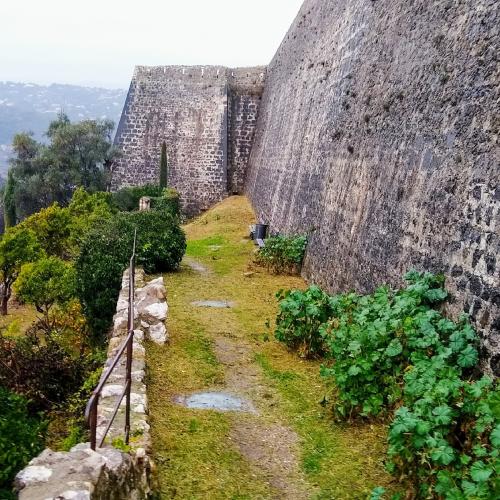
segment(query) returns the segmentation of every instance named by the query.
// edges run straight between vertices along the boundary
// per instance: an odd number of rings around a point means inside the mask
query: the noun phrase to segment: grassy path
[[[301,278],[273,276],[251,267],[253,244],[244,238],[253,219],[252,210],[244,197],[231,197],[186,227],[188,251],[180,272],[166,276],[169,310],[167,325],[171,342],[165,346],[149,345],[148,350],[148,390],[155,461],[157,465],[162,498],[208,499],[264,499],[273,498],[302,499],[365,498],[375,485],[387,485],[389,478],[383,470],[385,431],[379,425],[336,426],[330,418],[329,411],[319,404],[328,391],[319,375],[319,363],[301,360],[272,339],[272,332],[266,331],[266,320],[272,324],[276,311],[275,292],[281,288],[306,286]],[[208,389],[221,390],[246,398],[255,407],[255,412],[223,412],[189,409],[172,403],[172,397]],[[196,307],[190,303],[202,300],[226,300],[234,303],[234,307],[222,309]]]

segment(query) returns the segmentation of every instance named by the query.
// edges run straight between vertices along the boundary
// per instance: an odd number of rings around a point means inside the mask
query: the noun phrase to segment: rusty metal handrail
[[[122,355],[126,352],[126,365],[125,386],[115,405],[113,412],[104,433],[99,442],[101,448],[117,414],[124,397],[126,402],[125,409],[125,424],[124,428],[125,438],[125,442],[128,446],[130,435],[130,415],[131,399],[133,342],[134,336],[134,308],[135,286],[135,267],[137,230],[135,230],[134,235],[132,254],[129,263],[128,317],[127,324],[127,336],[115,355],[110,365],[101,378],[99,383],[93,392],[86,406],[85,413],[85,420],[90,430],[90,445],[92,450],[96,450],[97,440],[97,415],[99,400],[103,388],[115,368],[121,359]]]

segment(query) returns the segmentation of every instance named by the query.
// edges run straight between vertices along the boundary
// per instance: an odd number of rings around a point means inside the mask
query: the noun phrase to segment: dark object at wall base
[[[267,237],[268,227],[270,227],[266,224],[255,224],[254,240],[258,240],[259,239],[263,240]]]

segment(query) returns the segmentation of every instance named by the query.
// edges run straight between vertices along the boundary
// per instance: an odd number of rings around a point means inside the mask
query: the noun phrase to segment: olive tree
[[[6,315],[8,311],[8,302],[11,296],[13,284],[17,278],[23,264],[34,261],[43,256],[43,251],[33,231],[26,228],[13,227],[7,230],[0,241],[0,315]]]
[[[40,323],[43,329],[49,334],[52,329],[52,325],[50,315],[51,310],[54,305],[65,305],[76,295],[76,276],[73,266],[57,257],[51,256],[42,258],[35,262],[24,264],[14,285],[14,289],[18,297],[26,303],[33,304],[38,312],[43,315]]]

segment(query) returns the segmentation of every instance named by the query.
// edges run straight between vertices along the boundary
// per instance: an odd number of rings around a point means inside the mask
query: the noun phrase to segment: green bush
[[[83,382],[87,368],[87,361],[83,356],[74,355],[49,336],[42,339],[29,330],[24,338],[12,339],[0,338],[0,385],[26,397],[29,401],[30,407],[33,411],[43,411],[51,409],[53,405],[64,402]]]
[[[180,214],[180,200],[178,192],[176,190],[169,188],[163,189],[162,196],[156,197],[150,197],[151,203],[151,207],[153,210],[164,211],[170,212],[172,215],[179,216]]]
[[[186,250],[186,242],[185,235],[179,224],[178,218],[173,216],[170,212],[153,210],[151,211],[144,211],[127,214],[126,218],[131,225],[138,228],[137,235],[137,245],[136,249],[137,257],[137,264],[143,267],[146,273],[156,273],[176,270]]]
[[[499,471],[500,435],[500,387],[488,377],[476,378],[479,338],[464,318],[455,324],[434,308],[447,297],[443,277],[424,273],[411,272],[406,275],[407,286],[397,291],[383,286],[370,295],[343,294],[328,298],[319,292],[310,297],[303,294],[290,303],[289,295],[281,293],[280,315],[286,314],[285,337],[277,326],[277,337],[286,342],[302,335],[304,324],[312,326],[308,336],[315,338],[314,343],[323,341],[330,363],[322,368],[322,375],[335,383],[334,407],[336,415],[341,418],[383,416],[391,419],[389,430],[388,469],[400,478],[411,480],[416,498],[477,499],[498,499],[500,491]],[[319,328],[318,297],[330,316]],[[377,487],[371,498],[383,498],[384,490]],[[306,320],[303,311],[311,310]]]
[[[417,343],[425,352],[429,347],[426,334],[437,338],[436,328],[440,326],[441,315],[432,309],[432,305],[444,299],[448,295],[442,287],[443,278],[427,274],[412,273],[407,275],[408,286],[396,292],[387,287],[381,287],[372,294],[363,296],[352,293],[339,295],[332,298],[334,313],[330,321],[321,327],[320,332],[328,348],[328,354],[334,361],[331,367],[324,367],[322,371],[324,376],[333,378],[338,391],[335,403],[335,410],[340,417],[356,416],[372,416],[387,412],[401,399],[404,370],[408,367],[410,353],[415,350]]]
[[[93,340],[98,343],[103,340],[115,310],[118,294],[121,286],[122,274],[128,263],[132,250],[133,228],[124,222],[122,215],[116,215],[110,219],[103,221],[91,230],[83,241],[80,253],[75,264],[77,275],[77,294],[82,305],[83,311],[93,335]]]
[[[142,266],[147,273],[163,272],[177,269],[186,248],[185,236],[179,225],[178,219],[169,213],[157,211],[143,211],[117,214],[95,227],[88,235],[83,243],[81,252],[76,262],[78,294],[83,306],[85,315],[96,340],[102,339],[111,322],[121,284],[121,276],[128,264],[132,251],[134,230],[137,229],[137,265]]]
[[[70,228],[70,240],[72,252],[71,256],[74,258],[78,255],[79,250],[86,235],[100,220],[109,219],[116,210],[113,205],[111,193],[104,192],[88,193],[83,188],[79,188],[74,191],[70,204],[66,207],[71,217]]]
[[[143,185],[145,186],[127,187],[123,188],[112,194],[111,204],[117,209],[122,212],[129,212],[138,210],[139,206],[139,201],[143,196],[154,197],[161,197],[163,194],[163,188],[158,185]]]
[[[16,281],[13,286],[18,298],[26,303],[33,304],[38,312],[44,315],[41,323],[49,334],[53,326],[52,325],[50,314],[54,306],[62,306],[67,304],[76,296],[76,276],[73,266],[69,263],[67,263],[57,257],[52,256],[42,258],[32,263],[28,263],[23,265]]]
[[[418,498],[443,498],[448,500],[485,499],[500,498],[500,395],[500,387],[487,377],[475,381],[463,376],[463,369],[453,361],[453,346],[462,335],[454,332],[455,339],[447,347],[441,346],[431,357],[417,356],[405,377],[403,405],[396,411],[389,430],[389,457],[388,470],[399,477],[407,477],[412,481]]]
[[[33,231],[27,228],[12,227],[7,230],[0,240],[0,277],[1,281],[0,292],[0,313],[5,316],[8,311],[8,303],[11,296],[12,286],[18,275],[23,264],[34,261],[41,257],[44,253]]]
[[[62,208],[55,202],[54,204],[31,215],[18,224],[18,228],[25,228],[32,231],[35,235],[42,248],[48,255],[63,258],[67,258],[71,253],[71,243],[70,239],[71,231],[71,216],[67,208]]]
[[[333,301],[331,297],[316,286],[311,286],[306,290],[279,291],[276,296],[279,301],[279,310],[276,322],[275,336],[280,341],[284,343],[290,348],[298,350],[301,355],[307,357],[319,356],[325,353],[323,340],[319,334],[319,328],[330,319],[333,313]]]
[[[289,237],[280,235],[272,237],[266,239],[263,247],[259,249],[256,258],[257,263],[265,266],[269,269],[278,274],[285,273],[299,273],[307,244],[307,236],[291,236]]]
[[[20,470],[36,455],[43,449],[44,424],[39,419],[31,417],[28,412],[27,401],[22,397],[11,392],[0,386],[0,493],[4,499],[1,489],[5,489],[7,494],[16,473]]]

